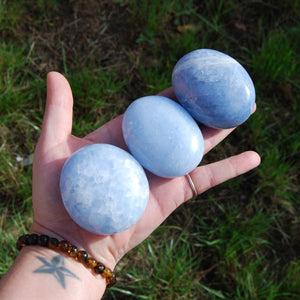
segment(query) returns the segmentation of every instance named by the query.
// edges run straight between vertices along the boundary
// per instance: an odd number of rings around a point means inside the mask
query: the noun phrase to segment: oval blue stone
[[[106,235],[115,233],[126,230],[137,222],[145,210],[149,196],[149,188],[148,181],[143,168],[129,153],[117,147],[106,144],[94,144],[83,147],[72,155],[65,163],[61,173],[60,182],[60,187],[62,199],[66,209],[73,220],[81,227],[93,233]]]
[[[126,143],[130,151],[137,160],[148,170],[158,176],[167,178],[171,178],[185,175],[194,169],[200,162],[203,156],[204,147],[203,136],[196,122],[182,106],[168,98],[161,96],[147,96],[138,99],[131,103],[125,112],[122,124],[123,135]]]
[[[222,129],[236,127],[248,119],[254,107],[255,99],[255,89],[252,81],[246,70],[233,58],[219,51],[208,49],[198,49],[187,54],[180,59],[175,66],[172,75],[172,83],[176,96],[185,109],[197,120],[207,126]]]

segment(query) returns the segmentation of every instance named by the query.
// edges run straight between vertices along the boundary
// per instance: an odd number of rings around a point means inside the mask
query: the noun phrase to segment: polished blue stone
[[[137,222],[143,213],[147,204],[149,196],[149,188],[148,181],[143,168],[129,153],[117,147],[106,144],[93,144],[82,148],[73,154],[65,163],[61,173],[60,182],[61,195],[66,209],[73,220],[80,226],[90,232],[103,235],[112,234],[126,230]]]
[[[218,51],[209,49],[199,49],[191,52],[182,57],[175,66],[172,75],[172,83],[176,96],[180,102],[195,119],[209,127],[220,128],[231,128],[241,124],[248,119],[254,107],[255,99],[255,89],[252,81],[249,75],[242,65],[228,55]]]
[[[126,143],[130,151],[137,160],[149,171],[161,177],[171,178],[185,175],[194,169],[200,162],[203,156],[204,147],[203,136],[196,122],[182,106],[166,97],[160,96],[147,96],[138,99],[131,103],[125,112],[122,124],[123,135]]]

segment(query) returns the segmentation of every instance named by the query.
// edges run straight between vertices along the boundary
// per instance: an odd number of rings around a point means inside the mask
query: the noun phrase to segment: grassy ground
[[[73,89],[75,99],[74,134],[82,136],[124,111],[130,102],[138,97],[156,93],[171,85],[171,72],[177,60],[186,53],[197,48],[211,48],[222,51],[234,57],[243,64],[252,77],[256,87],[258,111],[221,145],[205,157],[204,161],[208,163],[250,148],[258,151],[262,157],[262,164],[258,169],[214,189],[181,207],[146,241],[125,257],[118,266],[119,284],[104,296],[108,299],[300,299],[300,246],[299,163],[299,38],[300,34],[299,17],[300,2],[296,0],[274,1],[270,0],[246,1],[117,0],[21,1],[0,1],[0,232],[0,275],[4,274],[12,263],[16,254],[14,243],[19,234],[29,230],[32,220],[31,191],[31,166],[23,163],[33,151],[40,132],[45,100],[45,78],[48,71],[57,70],[67,77]]]

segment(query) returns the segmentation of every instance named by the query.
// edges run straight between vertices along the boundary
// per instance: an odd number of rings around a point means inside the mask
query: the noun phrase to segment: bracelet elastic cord
[[[17,249],[20,250],[25,246],[37,245],[39,246],[46,247],[50,249],[57,250],[61,251],[69,256],[74,258],[77,261],[81,263],[86,267],[92,269],[93,272],[98,275],[98,274],[105,278],[107,287],[110,287],[114,285],[116,281],[116,276],[114,272],[110,269],[106,267],[101,263],[96,261],[94,258],[90,257],[86,251],[82,250],[79,251],[77,247],[71,244],[65,240],[59,241],[55,238],[51,238],[46,235],[31,234],[27,234],[20,237],[19,238],[16,244]]]

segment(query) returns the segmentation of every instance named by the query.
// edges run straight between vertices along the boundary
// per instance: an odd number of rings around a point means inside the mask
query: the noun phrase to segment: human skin
[[[151,234],[174,210],[193,196],[193,191],[186,176],[169,179],[161,178],[147,172],[150,188],[150,196],[145,212],[136,224],[125,231],[111,235],[97,235],[86,231],[73,222],[64,207],[60,196],[59,185],[60,172],[64,163],[71,154],[86,145],[97,143],[105,143],[114,145],[127,150],[121,131],[122,115],[116,118],[82,138],[72,135],[73,98],[71,89],[65,77],[56,72],[50,72],[47,77],[47,98],[42,130],[35,150],[33,166],[33,180],[32,193],[34,213],[34,218],[31,232],[67,240],[81,249],[85,249],[94,258],[113,270],[122,257]],[[63,287],[62,280],[57,278],[54,273],[44,273],[34,272],[42,267],[41,260],[51,261],[60,254],[53,250],[36,246],[32,246],[22,249],[15,262],[0,283],[0,299],[53,299],[58,297],[62,299],[98,299],[106,291],[105,281],[100,276],[96,276],[81,264],[63,254],[61,262],[66,269],[70,270],[73,275],[62,274],[65,281]],[[247,151],[231,157],[196,168],[190,174],[198,194],[202,193],[215,186],[240,175],[260,165],[260,157],[255,151]],[[203,127],[202,131],[205,144],[205,154],[222,141],[233,129],[222,130]],[[168,89],[160,94],[174,99],[173,89]]]

